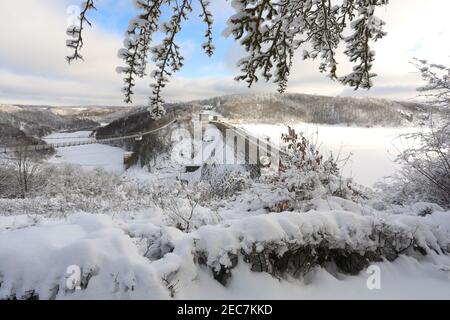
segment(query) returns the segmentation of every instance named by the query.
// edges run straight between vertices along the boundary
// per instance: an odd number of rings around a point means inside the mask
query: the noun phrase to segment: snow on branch
[[[392,202],[401,203],[416,201],[428,201],[450,208],[450,118],[447,114],[450,110],[450,67],[429,62],[426,60],[414,59],[413,63],[417,68],[427,84],[417,89],[426,98],[426,102],[433,110],[434,106],[444,111],[435,120],[430,113],[428,130],[415,132],[402,135],[402,145],[407,145],[399,154],[396,160],[402,167],[399,172],[388,180],[389,184],[385,183],[380,185],[381,189],[388,195],[387,199]]]
[[[118,73],[124,74],[124,86],[122,90],[125,96],[125,103],[132,103],[133,89],[136,77],[142,78],[146,75],[145,71],[146,69],[149,50],[153,35],[158,29],[158,20],[161,14],[161,6],[164,0],[136,0],[135,5],[140,10],[140,14],[135,18],[130,21],[124,42],[124,48],[119,51],[118,55],[125,63],[127,67],[119,67],[116,69]]]
[[[181,4],[176,1],[172,8],[173,14],[169,22],[163,23],[160,27],[160,31],[165,34],[165,37],[160,45],[153,47],[151,50],[153,56],[152,59],[156,64],[156,69],[152,72],[152,76],[157,81],[150,86],[153,90],[153,95],[150,99],[151,110],[153,118],[158,118],[164,115],[163,101],[161,94],[162,89],[166,86],[172,74],[180,70],[184,63],[184,58],[181,54],[179,45],[175,43],[176,36],[181,30],[181,22],[188,19],[187,13],[192,12],[191,1],[187,0],[183,0]]]
[[[83,57],[80,52],[84,44],[83,39],[83,35],[82,33],[85,27],[85,24],[91,26],[91,22],[87,18],[87,13],[91,10],[96,10],[93,0],[87,0],[82,3],[82,10],[80,14],[79,21],[79,25],[71,26],[67,29],[66,33],[70,38],[66,42],[66,46],[73,49],[73,54],[66,57],[66,60],[70,63],[75,60],[79,60],[79,59],[83,60]]]
[[[417,90],[422,93],[428,99],[428,103],[441,107],[448,108],[450,109],[450,66],[446,66],[439,64],[431,63],[426,60],[417,58],[411,63],[420,71],[422,78],[428,83]]]
[[[212,56],[216,47],[213,44],[213,34],[212,29],[214,20],[212,14],[209,10],[210,2],[207,0],[199,0],[199,2],[201,6],[202,12],[200,16],[201,17],[203,18],[203,22],[206,24],[207,28],[205,32],[205,37],[207,41],[206,42],[202,44],[202,48],[206,51],[205,52],[208,56]]]
[[[246,81],[250,86],[259,80],[256,72],[261,72],[264,79],[268,81],[274,78],[274,82],[278,84],[280,93],[285,91],[292,64],[293,53],[303,45],[307,48],[303,52],[303,59],[320,59],[319,72],[328,73],[329,78],[337,80],[356,89],[372,87],[371,78],[375,76],[371,71],[375,53],[371,50],[369,45],[371,41],[377,41],[387,34],[382,30],[385,23],[374,15],[376,7],[388,4],[388,0],[347,0],[339,2],[326,0],[313,0],[309,1],[297,0],[233,0],[232,5],[236,12],[229,20],[225,35],[232,35],[247,51],[248,55],[238,63],[242,72],[236,79]],[[337,67],[336,52],[342,39],[347,47],[345,53],[355,66],[351,74],[341,77],[337,77]],[[352,33],[347,35],[348,24]]]
[[[372,70],[375,53],[370,47],[371,43],[384,37],[386,33],[383,29],[385,23],[374,15],[376,8],[388,4],[387,0],[233,0],[230,3],[236,12],[228,19],[228,27],[223,33],[227,36],[231,36],[243,46],[247,54],[238,64],[241,71],[235,80],[247,82],[250,87],[261,78],[277,83],[281,93],[286,90],[296,50],[303,46],[303,59],[320,59],[319,71],[327,74],[332,79],[355,88],[372,88]],[[124,60],[125,65],[116,69],[124,76],[123,92],[127,103],[131,103],[136,79],[146,76],[147,62],[150,56],[157,66],[149,75],[156,80],[151,86],[152,92],[149,103],[153,117],[158,118],[164,114],[162,91],[172,76],[184,65],[184,59],[176,39],[182,28],[182,23],[191,18],[194,7],[200,11],[199,15],[206,27],[202,48],[208,56],[213,55],[215,48],[213,44],[213,16],[210,10],[210,0],[134,0],[134,4],[139,11],[137,16],[131,20],[124,41],[124,48],[119,51],[119,57]],[[79,52],[83,46],[82,32],[86,24],[91,25],[86,16],[88,10],[95,9],[93,0],[83,1],[79,25],[69,28],[67,46],[75,50],[73,55],[66,58],[69,62],[83,58]],[[354,66],[353,71],[349,75],[338,76],[337,50],[342,42],[346,45],[345,54]],[[154,32],[163,34],[163,40],[158,44],[153,43]],[[167,21],[161,21],[164,17],[169,17]]]

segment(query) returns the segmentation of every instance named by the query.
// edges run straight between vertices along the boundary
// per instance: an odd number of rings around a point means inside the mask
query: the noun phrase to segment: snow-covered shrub
[[[23,199],[30,196],[34,192],[38,191],[42,186],[46,179],[44,172],[44,166],[42,160],[45,156],[45,151],[44,153],[26,150],[27,149],[19,149],[14,153],[5,157],[5,158],[1,164],[2,168],[0,171],[0,197],[17,198],[21,198]]]
[[[213,198],[222,199],[226,199],[247,188],[250,178],[248,173],[242,173],[244,174],[233,172],[228,175],[220,180],[210,181],[210,194]]]
[[[39,188],[32,190],[26,199],[0,199],[0,213],[7,214],[30,214],[65,215],[77,212],[104,213],[113,211],[130,211],[148,209],[153,203],[150,196],[151,188],[149,183],[137,180],[132,180],[100,169],[85,171],[80,167],[72,165],[50,165],[43,168],[43,177],[45,178]]]
[[[416,60],[416,65],[427,85],[418,89],[428,100],[429,106],[441,108],[444,114],[443,119],[438,119],[436,125],[431,118],[429,131],[415,133],[401,136],[410,147],[402,151],[397,160],[403,167],[398,174],[392,177],[385,183],[380,186],[390,202],[401,204],[422,201],[433,202],[450,208],[450,90],[450,67],[429,63],[425,60]]]
[[[151,196],[154,204],[163,211],[163,214],[169,219],[168,224],[174,226],[180,230],[185,232],[189,232],[205,224],[216,224],[220,218],[210,209],[205,207],[211,198],[208,183],[196,182],[186,183],[178,181],[169,185],[157,185],[152,188],[151,192]]]
[[[149,264],[147,259],[140,254],[132,240],[123,230],[115,226],[111,217],[101,215],[83,214],[77,214],[66,219],[60,220],[55,224],[43,222],[34,227],[0,233],[0,299],[28,299],[32,298],[47,299],[95,299],[104,298],[129,299],[134,297],[144,299],[159,299],[168,298],[167,292],[156,273],[154,268]],[[80,275],[73,280],[80,290],[70,286],[68,280],[75,275]],[[79,269],[77,273],[73,274],[70,268]]]
[[[450,250],[450,240],[448,236],[448,228],[430,219],[426,220],[420,217],[396,215],[363,216],[349,212],[335,210],[322,212],[312,211],[306,214],[300,214],[296,212],[254,216],[230,222],[230,227],[216,226],[206,226],[199,229],[196,234],[196,249],[203,263],[208,265],[218,274],[224,274],[235,266],[239,257],[256,272],[266,272],[280,278],[288,274],[296,277],[303,276],[317,266],[326,268],[336,266],[338,271],[345,274],[356,274],[363,270],[372,262],[378,262],[386,259],[393,261],[402,254],[418,257],[429,254],[448,254]],[[444,215],[448,218],[449,211]]]
[[[413,203],[423,201],[435,203],[450,208],[450,122],[437,129],[433,129],[429,132],[423,132],[406,135],[402,137],[407,140],[412,147],[403,151],[397,158],[397,162],[403,165],[399,172],[378,185],[389,202],[397,204]]]
[[[302,134],[297,134],[295,130],[289,127],[288,133],[282,135],[282,141],[284,142],[286,151],[281,156],[279,173],[271,174],[262,177],[261,182],[274,186],[275,188],[288,190],[289,194],[290,209],[302,208],[303,202],[317,198],[332,196],[336,196],[348,199],[362,197],[362,192],[358,190],[358,186],[352,183],[351,179],[341,177],[338,162],[331,153],[327,158],[320,151],[317,142],[308,139]],[[288,206],[285,199],[276,205],[273,211],[280,211],[280,207],[285,211]]]
[[[288,134],[283,134],[282,138],[285,145],[280,156],[280,170],[262,169],[259,179],[248,179],[244,185],[234,197],[227,199],[226,203],[220,203],[229,210],[236,206],[241,210],[251,212],[258,211],[273,212],[296,211],[304,212],[313,209],[315,200],[336,197],[358,201],[368,197],[369,190],[341,176],[339,166],[341,161],[332,154],[326,157],[319,150],[317,141],[309,139],[289,128]]]
[[[202,168],[201,180],[208,184],[209,188],[209,195],[211,199],[221,200],[229,198],[241,191],[249,187],[251,180],[256,178],[260,173],[259,168],[255,165],[204,165]]]
[[[79,299],[152,299],[189,297],[189,290],[201,281],[205,286],[205,273],[226,286],[235,278],[242,279],[242,274],[236,274],[246,269],[270,274],[282,281],[293,281],[306,275],[314,282],[315,273],[308,271],[326,270],[341,280],[340,274],[356,274],[373,262],[379,262],[384,259],[393,260],[404,254],[423,262],[423,255],[429,255],[432,260],[450,252],[450,211],[436,211],[424,217],[402,214],[394,214],[372,210],[368,212],[366,207],[341,198],[328,199],[332,208],[325,210],[313,210],[307,213],[289,212],[248,216],[238,219],[230,219],[218,224],[201,226],[189,233],[183,232],[172,226],[167,226],[144,215],[131,218],[127,214],[114,219],[110,216],[93,214],[76,214],[64,219],[53,219],[25,217],[0,217],[0,262],[0,298]],[[79,266],[80,276],[79,283],[81,290],[73,290],[67,287],[68,266]],[[433,270],[437,269],[438,265],[433,264]],[[24,244],[23,239],[30,240]]]

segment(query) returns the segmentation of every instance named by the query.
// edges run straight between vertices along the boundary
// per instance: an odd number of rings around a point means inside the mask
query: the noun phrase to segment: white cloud
[[[121,39],[97,28],[93,30],[87,30],[86,37],[86,44],[83,53],[86,59],[84,63],[67,64],[65,57],[69,52],[65,46],[65,32],[68,16],[66,12],[68,7],[67,3],[51,0],[38,1],[30,0],[19,1],[0,2],[0,9],[1,15],[0,24],[2,48],[0,52],[0,81],[2,92],[0,100],[8,102],[27,102],[61,104],[66,102],[77,103],[77,100],[85,102],[101,102],[110,103],[120,99],[120,76],[115,73],[115,67],[121,63],[116,54],[121,45]]]
[[[391,2],[387,7],[379,9],[378,15],[387,22],[386,28],[388,35],[373,46],[376,52],[376,58],[373,71],[379,75],[374,80],[375,86],[370,91],[364,90],[355,91],[330,80],[318,72],[318,63],[312,62],[304,62],[297,56],[291,75],[291,79],[288,89],[291,92],[332,95],[371,96],[399,99],[410,99],[417,96],[416,88],[423,84],[415,68],[410,63],[414,57],[423,58],[446,64],[450,63],[450,26],[447,15],[450,10],[450,0],[397,0]],[[341,75],[350,71],[351,66],[344,55],[340,53],[339,58],[340,63],[339,67]]]

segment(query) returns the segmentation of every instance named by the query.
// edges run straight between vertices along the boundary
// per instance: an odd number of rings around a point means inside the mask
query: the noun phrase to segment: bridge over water
[[[199,118],[204,131],[208,125],[217,129],[221,132],[223,139],[223,161],[219,161],[219,164],[252,164],[260,166],[267,166],[281,155],[285,154],[281,149],[266,138],[258,137],[243,129],[238,127],[222,117],[201,114]],[[102,136],[101,138],[81,136],[69,136],[52,138],[46,139],[56,141],[59,139],[69,140],[69,141],[32,145],[6,146],[0,146],[0,153],[7,154],[11,153],[39,151],[95,144],[108,144],[116,141],[127,140],[134,140],[141,141],[143,137],[160,132],[177,124],[181,125],[186,120],[176,119],[150,131],[130,133],[125,135],[107,136]],[[205,163],[211,163],[212,158],[216,155],[214,151],[199,165],[187,166],[188,170],[198,168]],[[230,150],[234,151],[231,156]]]

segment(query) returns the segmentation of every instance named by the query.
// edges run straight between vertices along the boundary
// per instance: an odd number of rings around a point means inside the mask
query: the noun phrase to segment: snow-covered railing
[[[222,119],[214,120],[210,121],[212,123],[221,124],[226,128],[231,130],[242,138],[249,141],[249,144],[252,144],[258,148],[260,152],[262,151],[268,154],[275,152],[280,155],[286,155],[286,152],[282,150],[276,145],[270,141],[261,138],[256,136],[252,133],[242,128],[237,127],[234,125]]]

